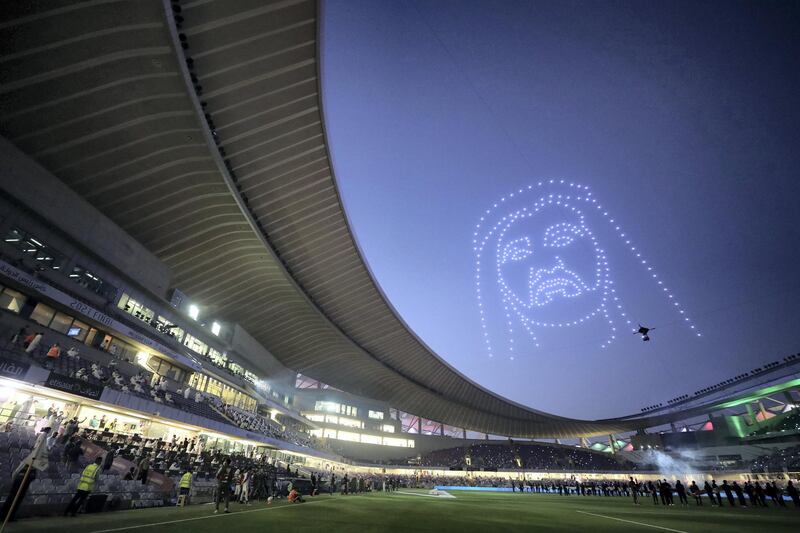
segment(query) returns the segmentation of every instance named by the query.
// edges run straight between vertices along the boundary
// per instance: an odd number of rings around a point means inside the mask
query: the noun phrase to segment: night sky
[[[323,4],[322,79],[324,108],[335,172],[355,234],[377,280],[404,320],[434,351],[468,377],[506,397],[541,410],[583,418],[625,415],[800,351],[800,22],[800,2],[543,2],[326,0]],[[655,328],[647,344],[630,331],[639,322]]]

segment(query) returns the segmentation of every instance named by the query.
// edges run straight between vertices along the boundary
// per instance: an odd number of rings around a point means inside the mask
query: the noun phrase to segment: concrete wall
[[[250,367],[250,371],[258,371],[269,377],[270,380],[289,393],[293,390],[296,374],[282,364],[244,329],[237,324],[233,324],[230,347],[244,362],[249,363],[244,367]]]
[[[5,138],[0,137],[0,188],[38,214],[54,226],[62,230],[88,250],[123,272],[152,293],[165,298],[170,285],[171,275],[167,267],[144,247],[65,184],[18,149]]]

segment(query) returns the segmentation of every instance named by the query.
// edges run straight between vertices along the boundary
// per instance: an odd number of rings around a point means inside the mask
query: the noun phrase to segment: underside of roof
[[[546,414],[515,404],[474,384],[435,355],[398,317],[371,275],[352,236],[331,169],[321,106],[318,55],[319,18],[316,0],[217,0],[173,1],[97,0],[17,3],[4,6],[0,30],[3,45],[0,81],[0,132],[147,247],[172,270],[174,285],[208,308],[210,314],[240,324],[288,367],[347,391],[386,402],[399,409],[449,424],[492,434],[526,437],[591,436],[641,427],[642,421],[579,421]]]

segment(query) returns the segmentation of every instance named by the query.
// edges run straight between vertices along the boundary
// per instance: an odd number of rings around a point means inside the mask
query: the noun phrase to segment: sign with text
[[[28,363],[11,359],[4,357],[0,357],[0,376],[19,380],[23,379],[25,375],[30,367]]]
[[[45,386],[51,388],[97,400],[101,397],[104,387],[100,386],[67,376],[62,375],[51,372],[45,382]]]

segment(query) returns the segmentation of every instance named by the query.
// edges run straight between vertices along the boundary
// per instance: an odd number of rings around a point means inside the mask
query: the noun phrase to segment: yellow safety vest
[[[189,488],[191,483],[192,478],[192,474],[188,472],[182,475],[180,482],[180,488]]]
[[[78,486],[78,490],[86,491],[90,491],[93,489],[97,472],[100,466],[94,463],[87,466],[82,472]]]

